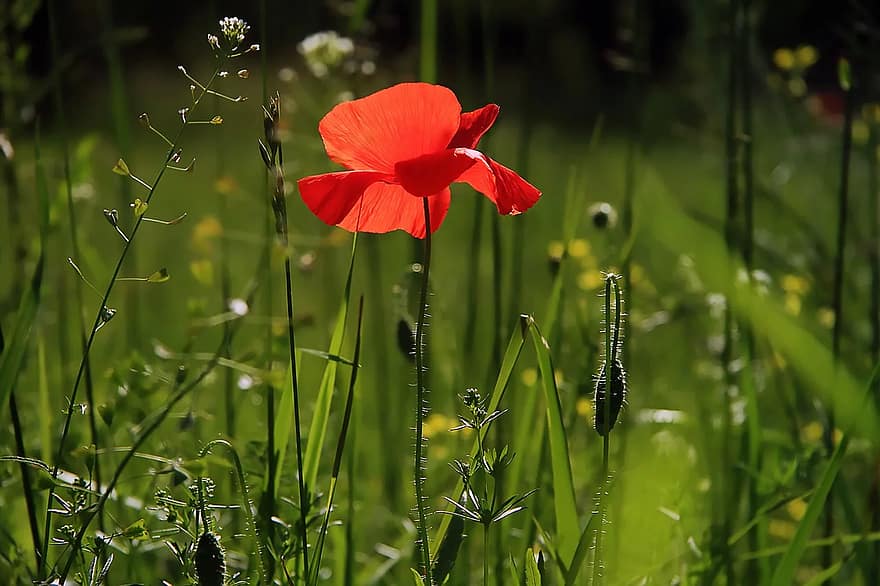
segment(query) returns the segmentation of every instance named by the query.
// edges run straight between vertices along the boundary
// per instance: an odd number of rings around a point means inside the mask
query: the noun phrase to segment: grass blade
[[[553,482],[553,498],[556,521],[557,539],[560,556],[568,566],[572,561],[580,535],[568,445],[565,431],[560,399],[556,385],[549,344],[542,335],[535,321],[530,319],[530,327],[546,401],[547,428],[550,444],[551,466]]]
[[[315,404],[315,408],[308,434],[303,470],[304,479],[308,487],[314,486],[316,481],[321,450],[329,419],[330,410],[339,362],[329,359],[323,374]],[[336,323],[331,338],[328,354],[332,356],[340,356],[343,342],[350,301],[352,277],[357,245],[357,234],[353,239],[349,266],[342,301],[336,317]]]

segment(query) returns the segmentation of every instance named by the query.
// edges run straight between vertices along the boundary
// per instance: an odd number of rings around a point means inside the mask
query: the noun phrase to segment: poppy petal
[[[403,230],[417,238],[424,238],[425,234],[424,212],[422,198],[413,196],[399,185],[377,182],[368,187],[359,201],[338,224],[342,228],[354,232],[386,233],[395,230]],[[445,188],[438,193],[428,197],[430,209],[432,233],[438,229],[446,215],[450,204],[450,190]]]
[[[338,104],[318,124],[328,157],[349,169],[370,169],[392,173],[395,163],[445,149],[459,128],[461,107],[454,93],[446,87],[423,83],[402,83],[380,91],[363,98]]]
[[[462,112],[459,128],[455,135],[449,143],[448,148],[463,148],[474,149],[483,135],[494,123],[499,113],[500,109],[498,105],[494,104],[489,104],[481,108],[470,112]]]
[[[310,176],[300,179],[298,185],[301,197],[309,209],[323,221],[330,225],[337,225],[346,217],[370,185],[380,181],[391,179],[388,175],[373,171],[346,171]]]
[[[475,159],[458,151],[463,149],[449,149],[400,162],[395,165],[395,175],[401,185],[410,193],[416,196],[430,195],[438,192],[447,187],[468,169],[476,163]]]
[[[500,164],[476,150],[459,148],[455,150],[472,158],[477,162],[465,171],[456,181],[467,183],[494,202],[501,215],[514,215],[524,212],[537,202],[541,195],[540,191],[521,177],[514,171]]]

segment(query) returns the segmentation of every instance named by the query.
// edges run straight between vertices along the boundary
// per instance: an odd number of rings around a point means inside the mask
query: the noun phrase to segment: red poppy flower
[[[320,122],[319,129],[328,157],[350,170],[306,177],[297,181],[301,196],[310,210],[326,223],[352,231],[382,233],[400,229],[418,238],[426,236],[422,197],[428,197],[432,232],[436,231],[445,217],[450,203],[449,185],[454,182],[467,183],[491,200],[501,214],[512,215],[525,211],[539,199],[541,192],[514,172],[474,149],[480,139],[495,121],[500,108],[493,103],[472,112],[463,112],[455,94],[445,87],[423,83],[404,83],[380,91],[364,98],[336,105]]]

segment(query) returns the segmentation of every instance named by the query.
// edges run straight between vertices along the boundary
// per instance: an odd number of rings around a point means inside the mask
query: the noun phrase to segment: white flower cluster
[[[230,44],[235,46],[244,41],[246,33],[250,30],[250,26],[244,20],[237,17],[225,17],[219,21],[220,30],[223,35]]]
[[[298,52],[305,58],[307,66],[315,76],[321,78],[326,76],[332,68],[336,67],[352,56],[355,50],[354,42],[349,38],[341,36],[336,31],[324,31],[310,35],[300,42],[297,47]]]

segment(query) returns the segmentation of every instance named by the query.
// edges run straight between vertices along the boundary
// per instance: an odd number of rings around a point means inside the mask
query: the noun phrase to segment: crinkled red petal
[[[423,83],[402,83],[380,91],[363,98],[338,104],[318,124],[328,156],[336,162],[350,169],[369,169],[392,173],[395,163],[445,149],[459,128],[462,108],[453,92],[442,86]]]
[[[474,111],[462,113],[458,130],[450,142],[447,148],[463,148],[474,149],[484,134],[494,123],[499,113],[500,109],[498,105],[494,104],[489,104]]]
[[[507,215],[514,215],[524,212],[537,202],[541,195],[540,191],[512,170],[487,157],[478,151],[470,149],[456,149],[458,152],[474,159],[476,163],[461,174],[457,181],[467,183],[494,202],[500,214]]]

